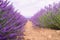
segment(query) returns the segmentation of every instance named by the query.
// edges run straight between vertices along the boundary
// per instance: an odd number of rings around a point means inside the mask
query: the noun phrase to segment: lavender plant
[[[46,10],[42,9],[32,17],[30,19],[33,23],[33,25],[38,26],[40,26],[39,17],[43,15]]]
[[[59,29],[60,30],[60,3],[54,4],[52,7],[50,4],[49,7],[45,7],[45,9],[44,9],[45,11],[42,11],[43,13],[40,12],[38,13],[39,14],[39,17],[35,18],[36,20],[33,21],[36,21],[36,23],[38,23],[39,25],[38,25],[39,27],[44,27],[44,28]],[[41,16],[40,14],[42,14]],[[34,18],[32,18],[33,20]],[[38,20],[37,22],[36,20]],[[36,16],[33,16],[36,17]],[[38,16],[38,15],[37,16]]]
[[[11,3],[10,5],[9,2],[6,0],[7,1],[1,0],[0,1],[0,40],[19,40],[15,38],[17,38],[17,36],[23,36],[23,33],[24,29],[23,31],[24,27],[23,27],[27,21],[25,17],[24,19],[24,16],[20,15],[21,14],[16,11],[14,11],[14,9]],[[20,40],[21,40],[21,39],[20,38]]]
[[[47,10],[44,15],[43,14],[40,18],[40,25],[47,28],[56,29],[60,29],[60,8],[59,4],[55,4],[52,8],[48,7],[46,8],[49,8],[45,10]]]

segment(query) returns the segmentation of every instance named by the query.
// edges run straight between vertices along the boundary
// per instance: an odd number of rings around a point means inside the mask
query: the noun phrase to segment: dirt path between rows
[[[32,27],[33,25],[31,21],[28,21],[25,26],[25,30],[24,35],[25,33],[24,40],[60,40],[60,30],[53,30],[49,29],[37,28]]]

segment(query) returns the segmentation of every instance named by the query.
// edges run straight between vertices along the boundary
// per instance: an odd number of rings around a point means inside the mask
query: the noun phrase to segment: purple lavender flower
[[[24,19],[24,16],[20,15],[21,14],[16,12],[18,11],[14,11],[14,9],[12,5],[13,4],[7,5],[10,3],[6,0],[7,1],[1,0],[0,1],[0,40],[18,40],[16,39],[18,35],[19,36],[23,36],[23,32],[24,30],[23,31],[24,27],[23,27],[27,21],[25,17]],[[20,38],[20,40],[21,40],[21,39]]]

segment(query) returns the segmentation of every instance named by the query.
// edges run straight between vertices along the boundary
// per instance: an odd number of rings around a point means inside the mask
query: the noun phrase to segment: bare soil
[[[60,40],[60,30],[54,30],[41,28],[35,27],[34,29],[33,25],[34,26],[31,21],[28,21],[24,27],[25,27],[24,38],[24,40]]]

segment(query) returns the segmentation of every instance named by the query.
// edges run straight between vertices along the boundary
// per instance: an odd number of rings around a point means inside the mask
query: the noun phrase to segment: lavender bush
[[[16,11],[14,11],[14,9],[11,3],[10,5],[9,2],[6,0],[7,1],[1,0],[0,1],[0,40],[18,40],[17,37],[18,36],[23,36],[23,33],[24,29],[23,31],[24,27],[23,27],[27,21],[25,17],[24,19],[24,16],[20,15],[21,14]],[[21,40],[21,39],[20,38],[20,40]]]
[[[42,10],[40,11],[30,18],[30,19],[33,23],[35,26],[40,26],[40,23],[38,19],[39,19],[39,17],[46,11],[44,9],[40,9]]]
[[[45,7],[45,9],[42,10],[42,13],[40,12],[37,14],[36,16],[34,16],[35,18],[32,17],[33,21],[32,22],[34,23],[34,20],[36,25],[40,26],[40,27],[44,27],[44,28],[59,29],[60,30],[60,3],[54,4],[52,7],[50,4],[49,7]],[[38,24],[36,24],[37,22]],[[38,16],[39,13],[39,16]],[[36,20],[33,19],[36,19]],[[38,17],[37,16],[38,16]],[[37,18],[36,18],[37,17]],[[38,21],[37,20],[38,20]]]

